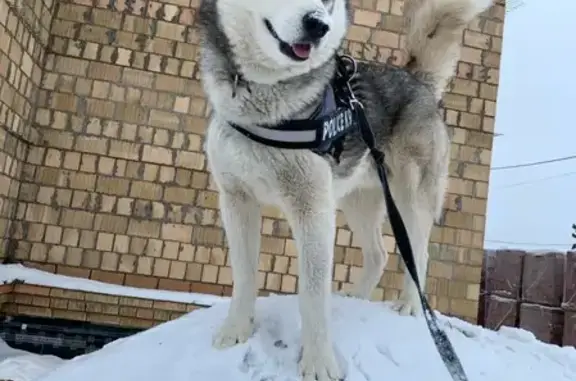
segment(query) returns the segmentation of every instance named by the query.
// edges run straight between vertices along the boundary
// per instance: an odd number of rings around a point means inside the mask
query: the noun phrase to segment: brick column
[[[17,209],[22,167],[25,161],[29,146],[40,143],[38,133],[33,124],[34,107],[42,75],[42,69],[49,37],[49,33],[54,7],[54,0],[0,0],[0,260],[14,255],[18,238],[22,238],[21,226],[10,222],[18,217]],[[10,236],[16,239],[11,241]]]

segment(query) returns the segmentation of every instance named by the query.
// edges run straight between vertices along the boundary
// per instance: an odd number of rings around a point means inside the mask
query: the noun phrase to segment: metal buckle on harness
[[[357,73],[358,66],[357,62],[352,56],[348,55],[342,55],[338,57],[342,60],[350,62],[352,66],[351,74],[347,75],[346,76],[349,82]],[[345,72],[340,74],[344,76]],[[342,68],[342,66],[339,67]]]
[[[338,62],[339,66],[338,68],[341,76],[345,80],[346,84],[346,102],[351,109],[356,110],[356,105],[363,109],[363,105],[356,97],[352,88],[351,82],[353,78],[357,75],[358,65],[356,60],[352,57],[348,55],[341,55]],[[347,68],[344,61],[348,61],[351,65],[351,70],[347,70]]]
[[[237,93],[238,85],[240,80],[240,76],[237,74],[235,74],[233,78],[232,91],[232,98],[235,98]]]

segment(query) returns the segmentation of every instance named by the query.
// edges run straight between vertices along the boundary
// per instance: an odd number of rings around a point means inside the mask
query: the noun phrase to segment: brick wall
[[[502,326],[519,327],[534,333],[537,338],[545,342],[561,345],[569,345],[576,346],[576,252],[560,253],[527,253],[523,251],[500,250],[487,253],[484,269],[484,281],[482,285],[482,305],[479,312],[479,323],[489,328],[497,329]]]
[[[217,210],[217,195],[207,170],[201,143],[206,126],[207,107],[197,73],[198,36],[194,26],[198,0],[104,0],[61,0],[55,7],[50,39],[33,125],[42,137],[39,145],[31,145],[21,172],[22,183],[13,237],[18,245],[7,253],[26,263],[61,273],[133,286],[228,294],[232,282],[226,245]],[[498,4],[472,24],[462,37],[465,45],[457,76],[445,98],[446,118],[453,136],[451,179],[441,226],[435,227],[430,248],[430,269],[427,284],[432,303],[438,310],[472,320],[476,320],[482,259],[484,226],[504,13],[504,4]],[[402,62],[400,51],[403,2],[399,0],[354,0],[354,21],[343,49],[362,60]],[[264,209],[260,266],[260,287],[266,292],[296,292],[296,253],[287,223],[276,208]],[[362,253],[340,215],[335,253],[334,288],[347,288],[359,274]],[[403,271],[400,257],[393,253],[374,299],[396,299],[402,284]],[[389,226],[386,230],[385,244],[390,253],[396,250]]]
[[[52,10],[54,6],[53,0],[0,0],[0,260],[10,248],[11,222],[15,217],[22,165],[25,160],[29,145],[39,144],[37,129],[32,125],[32,117],[34,113],[35,100],[42,75],[43,63],[48,42]]]

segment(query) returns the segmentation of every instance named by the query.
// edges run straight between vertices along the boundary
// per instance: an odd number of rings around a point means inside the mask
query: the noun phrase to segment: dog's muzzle
[[[302,22],[303,37],[297,43],[288,43],[280,38],[268,19],[264,20],[265,25],[270,34],[279,42],[279,49],[283,54],[296,61],[304,61],[308,59],[310,55],[313,46],[318,44],[323,37],[329,32],[330,27],[325,21],[321,19],[314,12],[303,15]]]

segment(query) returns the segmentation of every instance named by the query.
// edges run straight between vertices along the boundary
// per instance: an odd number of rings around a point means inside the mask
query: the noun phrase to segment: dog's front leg
[[[300,361],[300,368],[304,381],[327,381],[338,380],[342,378],[342,372],[337,363],[332,345],[330,330],[331,299],[331,285],[334,243],[335,237],[335,204],[329,184],[324,184],[320,187],[311,187],[312,191],[306,191],[301,188],[298,194],[292,198],[293,202],[286,206],[286,213],[294,234],[299,254],[299,295],[301,322],[302,357]]]
[[[257,201],[245,193],[238,190],[231,192],[221,189],[219,194],[221,216],[228,240],[233,279],[233,290],[228,315],[220,329],[213,338],[213,345],[218,348],[225,348],[245,341],[252,335],[254,328],[254,314],[257,295],[257,275],[260,244],[261,210]]]

